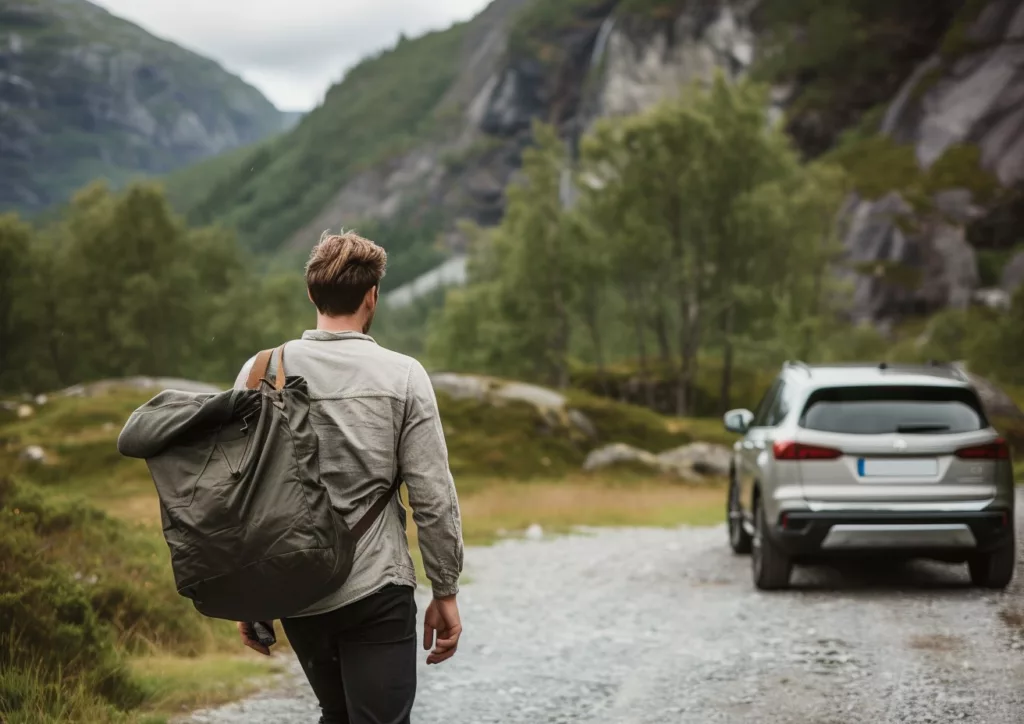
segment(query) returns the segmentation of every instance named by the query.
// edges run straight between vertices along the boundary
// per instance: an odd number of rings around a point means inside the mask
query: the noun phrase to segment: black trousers
[[[416,690],[416,608],[413,588],[405,586],[388,586],[377,593],[340,609],[321,615],[282,620],[282,624],[322,710],[321,724],[408,724]]]

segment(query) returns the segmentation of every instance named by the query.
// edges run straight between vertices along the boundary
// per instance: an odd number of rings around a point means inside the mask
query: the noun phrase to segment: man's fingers
[[[258,642],[250,639],[244,639],[243,641],[246,646],[263,655],[270,656],[270,652],[269,648]]]
[[[456,653],[456,649],[453,648],[441,653],[431,653],[427,659],[427,665],[433,665],[441,663],[451,658]]]
[[[423,648],[425,650],[430,650],[434,641],[435,630],[429,623],[425,621],[424,625]]]
[[[461,633],[455,633],[455,634],[446,639],[438,638],[434,647],[435,652],[439,650],[445,650],[457,647]]]

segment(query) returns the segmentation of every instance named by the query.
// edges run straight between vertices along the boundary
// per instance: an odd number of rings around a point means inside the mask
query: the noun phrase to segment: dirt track
[[[799,569],[794,592],[758,594],[750,583],[749,560],[729,554],[724,528],[705,529],[597,531],[545,541],[517,541],[468,552],[467,571],[472,580],[461,595],[466,631],[458,656],[443,668],[422,666],[415,724],[590,722],[603,724],[749,722],[761,724],[812,724],[966,722],[997,724],[1024,722],[1024,653],[1020,637],[1004,622],[1002,612],[1017,605],[1024,582],[1022,573],[1008,594],[985,592],[968,587],[965,567],[920,562],[904,566]],[[318,718],[307,684],[297,677],[279,691],[216,711],[199,714],[189,721],[222,724],[309,724]]]

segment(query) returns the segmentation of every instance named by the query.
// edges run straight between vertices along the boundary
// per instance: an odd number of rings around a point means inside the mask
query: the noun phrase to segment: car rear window
[[[988,426],[979,398],[971,389],[916,386],[859,386],[820,389],[811,395],[801,415],[800,426],[808,429],[827,432],[858,434],[953,434],[980,430]]]

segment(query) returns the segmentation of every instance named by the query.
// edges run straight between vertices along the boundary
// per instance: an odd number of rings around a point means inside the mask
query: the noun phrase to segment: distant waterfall
[[[610,37],[615,27],[616,21],[614,17],[609,16],[601,25],[592,55],[590,66],[591,71],[595,70],[601,63],[605,54]]]

